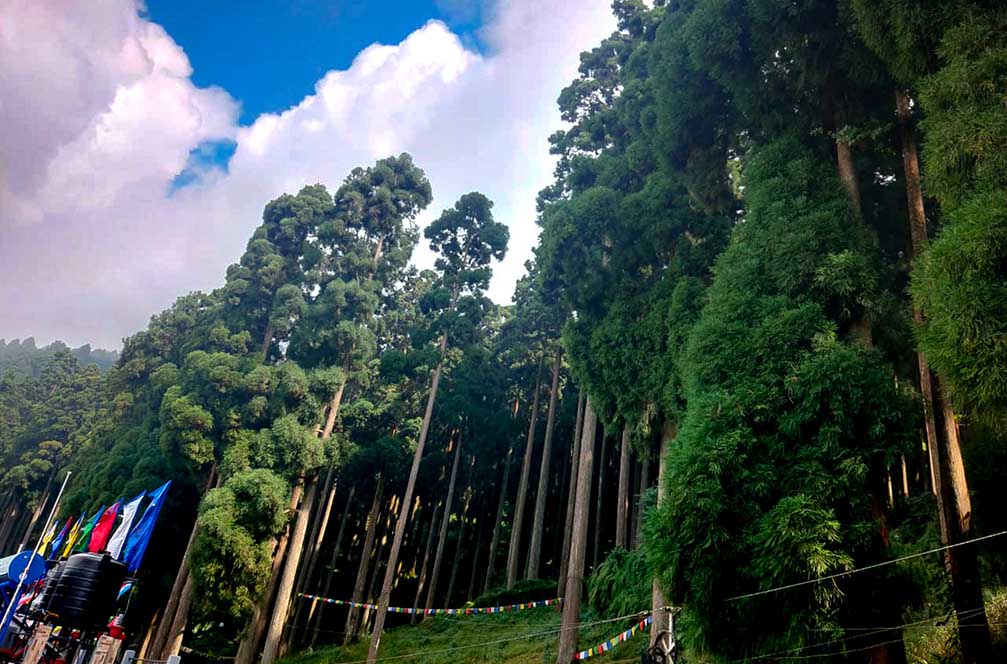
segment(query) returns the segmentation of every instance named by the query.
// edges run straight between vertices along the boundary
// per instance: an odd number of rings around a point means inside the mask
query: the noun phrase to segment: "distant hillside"
[[[110,368],[118,358],[118,352],[92,348],[88,344],[72,349],[59,340],[43,347],[37,347],[33,336],[22,341],[17,339],[7,342],[0,338],[0,375],[11,371],[28,376],[38,376],[42,369],[58,351],[69,350],[83,366],[94,364],[103,372]]]

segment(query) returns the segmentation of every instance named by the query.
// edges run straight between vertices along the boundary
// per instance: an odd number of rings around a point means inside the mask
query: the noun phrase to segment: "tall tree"
[[[507,251],[508,227],[493,220],[491,210],[492,204],[484,195],[474,192],[465,195],[425,229],[424,234],[430,241],[431,248],[439,254],[436,263],[442,279],[437,293],[442,307],[446,305],[438,347],[439,358],[433,371],[423,419],[403,500],[403,507],[397,518],[395,532],[379,599],[368,656],[368,664],[376,661],[408,514],[407,510],[412,501],[417,476],[433,413],[437,392],[444,366],[449,335],[453,328],[473,324],[472,316],[481,310],[483,290],[487,287],[491,273],[490,264],[492,260],[501,260]]]

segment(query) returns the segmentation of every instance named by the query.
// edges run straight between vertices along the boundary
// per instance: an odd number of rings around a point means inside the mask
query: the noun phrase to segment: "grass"
[[[426,619],[417,625],[408,625],[385,630],[378,658],[397,657],[396,661],[420,664],[551,664],[555,662],[560,616],[556,607],[543,607],[514,613],[460,617],[440,616]],[[366,639],[346,647],[333,646],[294,654],[282,660],[283,664],[348,664],[366,659],[368,644]],[[597,645],[634,624],[637,620],[627,620],[582,626],[577,646],[582,649]],[[647,645],[648,633],[638,633],[632,640],[621,644],[606,654],[591,658],[592,663],[639,662],[641,650]],[[581,621],[589,624],[598,618],[586,612]]]

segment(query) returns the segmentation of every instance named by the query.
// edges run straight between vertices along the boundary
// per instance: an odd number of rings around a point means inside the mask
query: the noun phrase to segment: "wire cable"
[[[1007,530],[1000,532],[978,537],[925,551],[869,565],[859,568],[793,583],[777,587],[744,594],[728,598],[724,601],[735,601],[782,591],[844,577],[863,572],[872,570],[940,552],[958,547],[1007,535]]]

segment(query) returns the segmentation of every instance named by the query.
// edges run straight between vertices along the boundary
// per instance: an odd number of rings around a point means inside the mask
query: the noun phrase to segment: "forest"
[[[334,190],[313,183],[269,201],[243,252],[212,292],[189,292],[124,341],[120,353],[0,343],[0,553],[7,555],[38,537],[65,470],[74,474],[58,510],[64,519],[171,480],[173,486],[125,616],[127,631],[143,656],[241,664],[321,654],[320,662],[340,662],[345,644],[372,663],[396,654],[380,640],[413,623],[461,620],[388,610],[482,607],[556,599],[552,637],[526,661],[571,662],[578,651],[652,614],[653,625],[612,653],[631,662],[673,624],[679,662],[806,661],[988,663],[1007,659],[1007,242],[1007,7],[990,0],[614,0],[617,31],[580,57],[579,76],[557,94],[563,126],[545,147],[557,158],[553,182],[537,195],[538,242],[510,305],[494,304],[485,292],[510,239],[487,197],[473,190],[418,224],[436,194],[421,167],[406,153],[355,167]],[[422,242],[437,255],[433,269],[416,269],[411,256]],[[476,639],[492,640],[496,616],[482,616]]]

